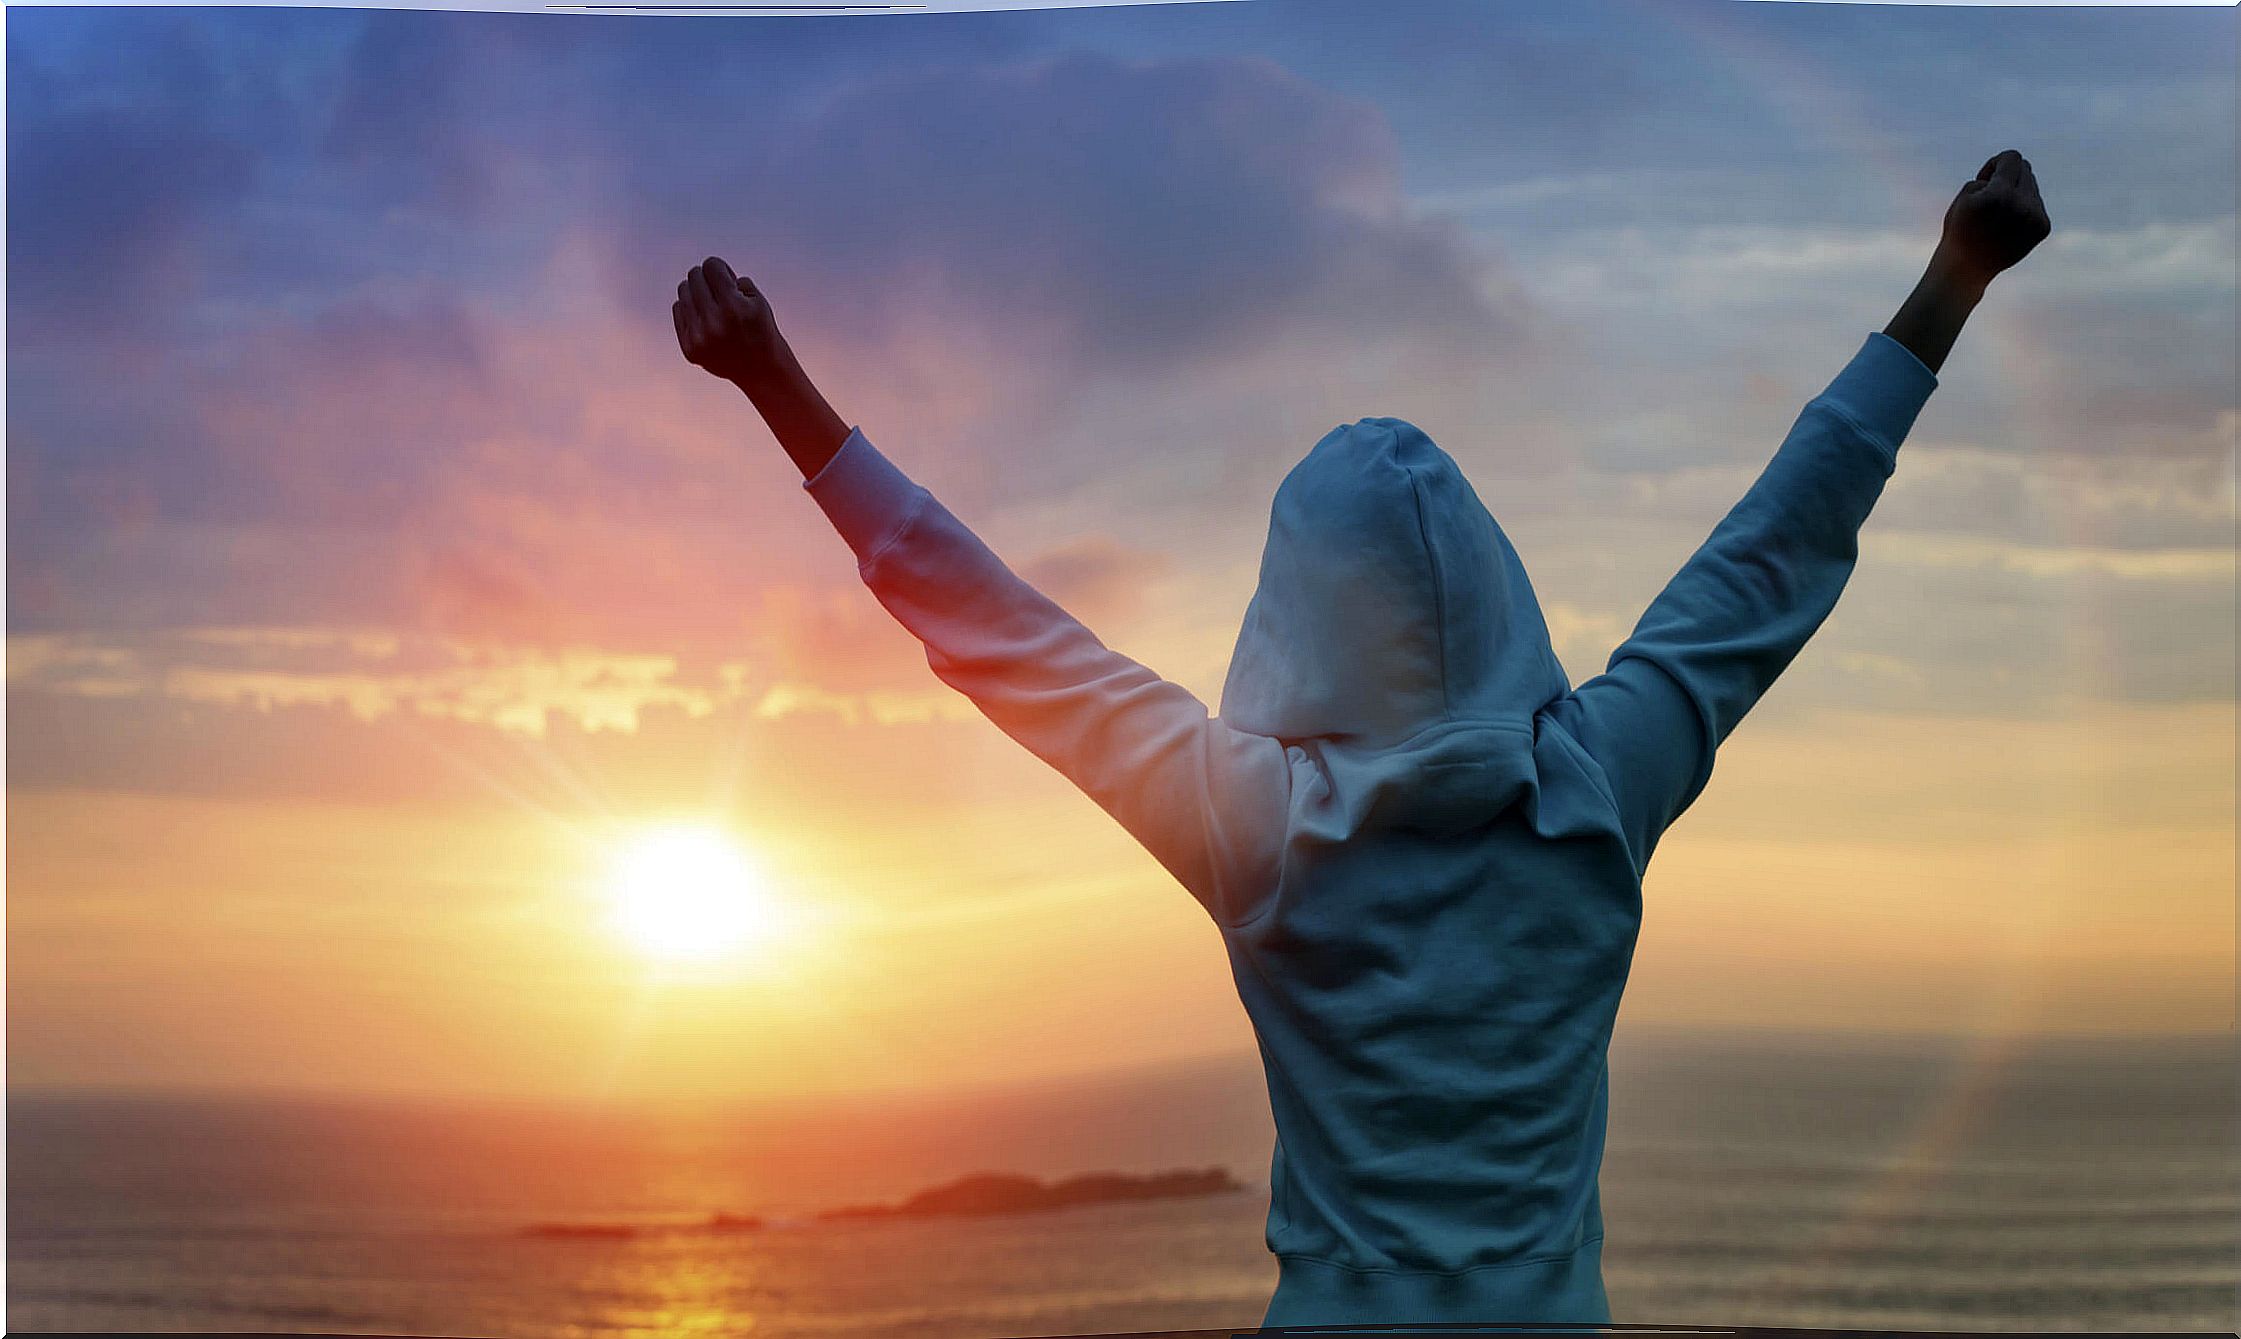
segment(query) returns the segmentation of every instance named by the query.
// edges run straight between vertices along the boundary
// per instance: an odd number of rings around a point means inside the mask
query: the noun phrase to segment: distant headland
[[[586,1222],[543,1222],[530,1224],[522,1229],[523,1235],[557,1240],[627,1240],[657,1233],[697,1232],[702,1233],[726,1233],[756,1231],[765,1226],[763,1218],[717,1212],[699,1220],[680,1223]]]
[[[1221,1167],[1142,1174],[1095,1172],[1048,1182],[1030,1176],[992,1172],[975,1173],[919,1192],[897,1204],[845,1206],[818,1213],[813,1221],[836,1222],[1031,1213],[1098,1204],[1204,1196],[1239,1191],[1245,1187]],[[523,1235],[556,1240],[629,1240],[653,1234],[753,1232],[767,1226],[761,1217],[717,1212],[696,1221],[653,1223],[610,1222],[539,1222],[522,1228]]]
[[[1023,1175],[989,1172],[977,1173],[917,1193],[898,1204],[849,1206],[826,1211],[818,1216],[825,1221],[1010,1214],[1045,1211],[1101,1203],[1205,1196],[1244,1189],[1226,1170],[1218,1167],[1138,1175],[1112,1172],[1089,1173],[1051,1182]]]

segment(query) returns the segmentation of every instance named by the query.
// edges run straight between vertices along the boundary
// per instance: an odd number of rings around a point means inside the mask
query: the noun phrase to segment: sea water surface
[[[21,1330],[299,1330],[588,1339],[714,1333],[784,1336],[993,1336],[1252,1326],[1275,1279],[1261,1236],[1270,1132],[1257,1069],[1240,1056],[1091,1082],[961,1098],[812,1103],[682,1113],[228,1097],[13,1096],[8,1105],[8,1327]],[[2241,1310],[2241,1180],[2232,1040],[1895,1042],[1623,1035],[1613,1055],[1613,1120],[1605,1171],[1606,1277],[1619,1322],[1934,1329],[2233,1330]],[[1153,1170],[1221,1164],[1249,1185],[1236,1194],[977,1219],[820,1223],[819,1208],[890,1199],[969,1171]],[[523,1230],[545,1221],[631,1225],[631,1237],[550,1239]],[[762,1231],[719,1234],[703,1227],[712,1211],[766,1216]]]

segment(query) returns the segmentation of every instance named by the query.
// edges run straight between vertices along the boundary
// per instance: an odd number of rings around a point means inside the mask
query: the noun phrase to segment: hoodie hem
[[[1601,1273],[1602,1235],[1596,1235],[1568,1254],[1489,1264],[1458,1271],[1357,1268],[1303,1255],[1278,1253],[1279,1278],[1263,1326],[1527,1322],[1610,1323],[1611,1312]]]

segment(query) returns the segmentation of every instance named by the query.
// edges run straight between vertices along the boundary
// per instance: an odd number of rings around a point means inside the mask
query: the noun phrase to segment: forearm
[[[1964,324],[1984,295],[1990,277],[1972,273],[1941,244],[1917,284],[1883,332],[1905,347],[1934,373],[1940,371]]]
[[[971,700],[987,718],[1107,810],[1221,919],[1237,919],[1271,883],[1289,785],[1288,756],[1276,741],[1220,728],[1194,694],[1104,644],[1086,627],[1016,574],[954,514],[880,455],[860,432],[850,432],[829,463],[804,484],[857,556],[859,573],[881,605],[922,643],[936,676]]]
[[[1862,436],[1851,420],[1818,401],[1808,409],[1757,481],[1647,608],[1630,636],[1611,658],[1613,665],[1631,656],[1650,660],[1680,683],[1699,708],[1716,747],[1778,678],[1831,613],[1857,562],[1857,536],[1891,469],[1887,448]]]
[[[789,346],[780,341],[776,355],[754,375],[740,377],[734,383],[747,396],[804,478],[812,478],[832,459],[849,434],[849,425],[836,413],[800,365]]]
[[[1166,725],[1204,725],[1204,706],[1138,663],[1105,647],[1086,627],[1018,575],[948,509],[879,454],[866,438],[851,433],[828,465],[804,483],[857,556],[862,578],[889,613],[923,643],[936,674],[1039,755],[1068,771],[1073,759],[1095,753],[1090,746],[1124,704],[1163,704],[1171,710],[1143,713],[1148,717],[1174,717]]]
[[[1895,467],[1897,451],[1936,384],[1936,376],[1893,336],[1872,336],[1823,393],[1810,401],[1759,478],[1650,606],[1612,662],[1634,655],[1651,660],[1677,679],[1703,708],[1715,742],[1725,736],[1790,663],[1833,609],[1857,561],[1857,536]]]

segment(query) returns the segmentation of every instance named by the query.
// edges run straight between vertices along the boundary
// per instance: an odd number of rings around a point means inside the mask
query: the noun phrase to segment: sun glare
[[[619,850],[609,871],[608,888],[615,929],[637,949],[661,960],[707,961],[767,943],[783,930],[781,911],[763,874],[738,845],[717,831],[693,827],[673,827],[646,833]]]

